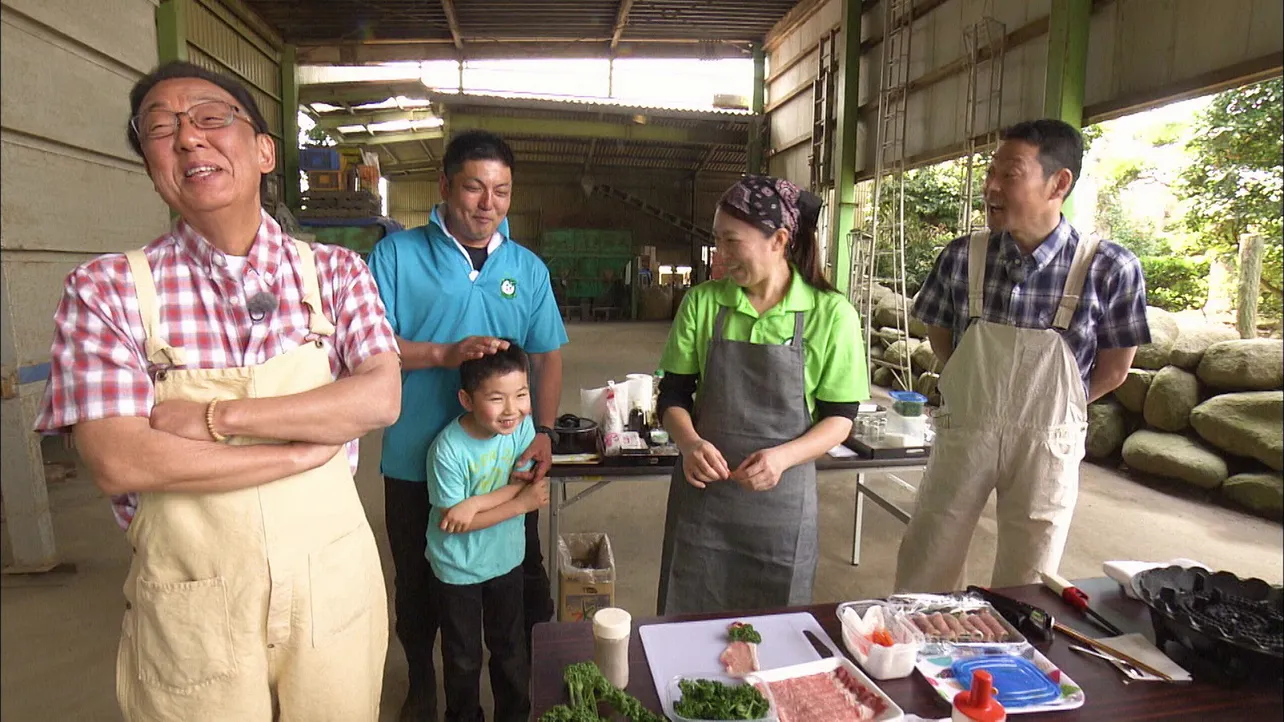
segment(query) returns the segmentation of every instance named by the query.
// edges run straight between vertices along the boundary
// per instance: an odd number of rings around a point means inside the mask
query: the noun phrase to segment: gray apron
[[[687,483],[680,459],[671,478],[667,507],[658,599],[659,614],[708,613],[810,604],[818,556],[816,469],[813,462],[785,470],[776,486],[766,491],[748,491],[730,480],[711,482],[703,491]],[[732,471],[751,454],[801,437],[813,425],[805,401],[803,332],[804,316],[796,312],[793,339],[783,346],[724,340],[723,327],[728,308],[722,307],[717,314],[706,367],[700,382],[695,420],[696,432],[721,452]]]

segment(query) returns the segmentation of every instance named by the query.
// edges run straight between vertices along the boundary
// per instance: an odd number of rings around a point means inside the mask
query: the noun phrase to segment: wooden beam
[[[456,49],[462,53],[463,49],[463,40],[461,30],[454,5],[453,0],[441,0],[441,5],[446,17],[451,34],[453,43]]]
[[[394,109],[358,112],[353,113],[340,111],[321,114],[317,119],[317,127],[330,130],[345,126],[364,126],[386,122],[426,120],[436,117],[430,107],[399,110]]]
[[[338,145],[347,146],[379,145],[384,144],[410,142],[438,139],[444,137],[443,129],[439,128],[390,133],[382,133],[357,137],[346,135],[338,141]]]
[[[632,7],[634,0],[620,0],[610,43],[610,50],[614,53],[619,45],[622,35],[626,28],[628,21],[628,17]]]

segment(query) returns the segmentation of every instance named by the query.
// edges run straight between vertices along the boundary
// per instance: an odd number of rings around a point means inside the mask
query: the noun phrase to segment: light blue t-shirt
[[[441,530],[442,511],[473,497],[495,491],[508,483],[516,461],[534,439],[535,431],[531,417],[527,416],[511,435],[497,435],[485,440],[475,439],[462,426],[458,418],[450,422],[431,445],[427,457],[429,499],[432,506],[428,526],[426,555],[437,578],[448,584],[464,585],[481,583],[508,573],[523,561],[525,553],[525,522],[523,516],[517,516],[485,529],[462,533],[446,533]]]
[[[471,280],[472,264],[447,232],[435,207],[426,226],[399,232],[378,241],[368,261],[392,328],[399,337],[416,342],[453,343],[470,336],[485,335],[513,339],[532,355],[557,350],[568,340],[553,293],[547,266],[531,251],[509,239],[506,219],[497,230],[505,239],[492,251],[479,274]],[[457,368],[432,368],[402,372],[402,412],[400,418],[383,432],[381,471],[385,476],[412,481],[426,480],[425,460],[430,443],[450,421],[464,412],[457,399],[460,382]]]

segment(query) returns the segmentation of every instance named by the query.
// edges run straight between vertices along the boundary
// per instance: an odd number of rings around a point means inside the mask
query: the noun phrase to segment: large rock
[[[1157,370],[1169,364],[1171,352],[1180,330],[1176,320],[1167,311],[1154,307],[1146,307],[1146,317],[1152,342],[1138,347],[1132,366],[1139,368]]]
[[[1225,460],[1198,442],[1183,435],[1149,430],[1139,430],[1128,437],[1123,443],[1122,454],[1124,461],[1130,468],[1158,476],[1179,480],[1204,489],[1216,489],[1228,476],[1228,469]]]
[[[909,334],[913,337],[921,339],[926,339],[928,335],[927,333],[928,327],[924,322],[911,314],[908,325]]]
[[[1245,473],[1232,476],[1223,483],[1220,492],[1223,496],[1263,516],[1274,519],[1284,518],[1284,473]]]
[[[1194,372],[1198,367],[1207,349],[1215,343],[1238,339],[1240,334],[1234,329],[1218,325],[1200,325],[1196,326],[1182,326],[1171,350],[1169,361],[1172,365]]]
[[[1130,369],[1126,378],[1122,385],[1113,392],[1117,400],[1130,412],[1139,414],[1143,413],[1146,396],[1155,375],[1153,371],[1137,369]]]
[[[913,350],[912,357],[914,369],[926,371],[935,374],[939,374],[943,367],[933,350],[930,341],[924,341]]]
[[[871,342],[871,346],[869,350],[870,359],[882,359],[885,355],[885,348],[879,343],[875,342]]]
[[[1284,341],[1268,339],[1249,339],[1218,342],[1208,347],[1199,363],[1197,373],[1200,379],[1211,388],[1237,391],[1268,390],[1284,388]]]
[[[1284,470],[1284,391],[1258,391],[1224,394],[1214,397],[1195,407],[1190,416],[1190,423],[1201,437],[1218,448],[1235,455],[1254,458],[1277,470]]]
[[[905,326],[905,318],[900,305],[903,300],[908,308],[908,300],[899,294],[893,292],[882,297],[875,307],[874,316],[874,321],[877,327],[887,327],[900,328]]]
[[[930,372],[920,374],[915,384],[914,390],[928,398],[928,403],[940,407],[941,399],[938,388],[939,378],[939,374]]]
[[[894,381],[894,375],[890,369],[885,367],[879,366],[875,370],[872,376],[872,383],[877,386],[885,388],[890,388]]]
[[[899,366],[905,363],[911,359],[916,349],[923,343],[915,339],[897,341],[888,346],[884,356],[884,360],[893,365]]]
[[[872,297],[872,302],[876,305],[885,297],[894,293],[893,289],[882,284],[875,284],[872,289],[871,295]]]
[[[1091,459],[1104,459],[1112,456],[1120,449],[1127,435],[1128,424],[1124,408],[1115,400],[1105,400],[1088,405],[1088,426],[1086,440],[1086,456]]]
[[[1200,387],[1199,380],[1194,374],[1174,366],[1169,366],[1160,370],[1155,376],[1145,397],[1143,412],[1146,423],[1158,429],[1173,432],[1181,431],[1187,428],[1192,410],[1200,403]]]
[[[884,347],[887,347],[896,342],[905,338],[905,334],[897,328],[889,327],[881,327],[873,334],[881,340]]]

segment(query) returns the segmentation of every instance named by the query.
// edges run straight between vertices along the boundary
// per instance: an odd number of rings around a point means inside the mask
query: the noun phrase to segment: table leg
[[[859,566],[865,501],[864,485],[865,473],[857,473],[857,484],[855,498],[854,520],[851,563],[852,566]]]
[[[549,495],[549,524],[546,560],[548,568],[552,598],[555,604],[560,606],[560,578],[557,559],[560,530],[559,518],[565,490],[565,481],[552,482],[561,487],[561,492],[555,492]]]

